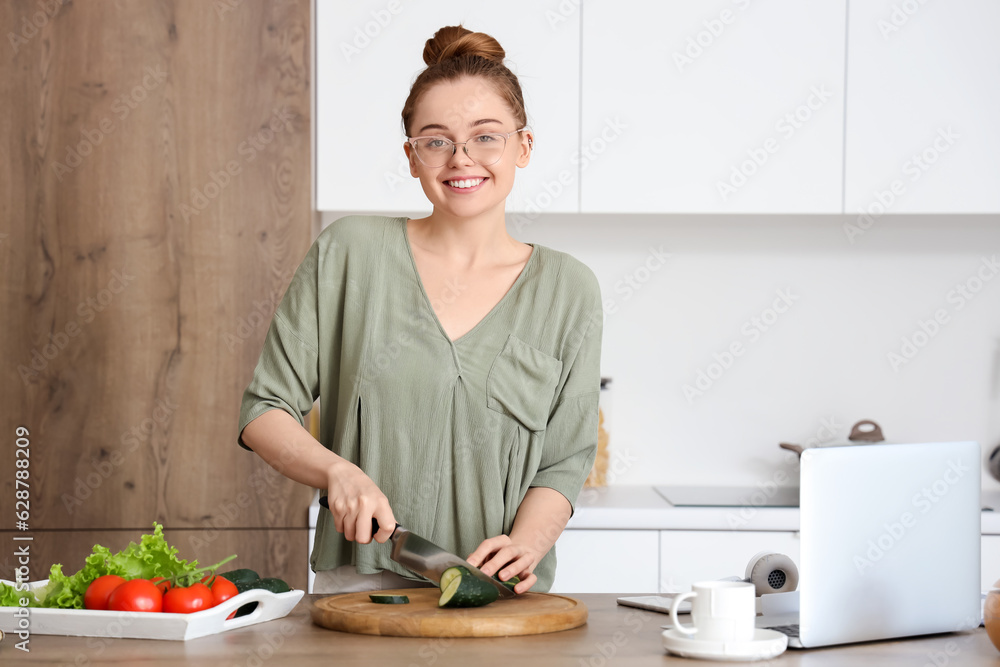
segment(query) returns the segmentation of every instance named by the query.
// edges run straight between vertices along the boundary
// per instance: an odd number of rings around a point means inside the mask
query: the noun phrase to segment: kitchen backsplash
[[[864,418],[878,421],[890,443],[976,439],[986,455],[1000,443],[1000,218],[996,216],[886,216],[859,224],[857,216],[674,215],[650,216],[549,214],[528,218],[511,213],[507,227],[516,238],[566,251],[591,266],[601,284],[605,305],[602,374],[613,378],[611,452],[609,484],[766,485],[796,481],[797,458],[777,445],[781,441],[802,444],[845,441],[852,424]],[[1000,490],[1000,484],[984,473],[984,490]],[[327,212],[322,215],[324,225],[343,214]]]

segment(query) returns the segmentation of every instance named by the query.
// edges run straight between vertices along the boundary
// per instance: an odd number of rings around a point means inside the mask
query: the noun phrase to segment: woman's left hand
[[[521,580],[513,587],[516,594],[526,593],[538,579],[533,572],[544,554],[526,545],[513,541],[507,534],[485,539],[466,560],[489,576],[496,575],[504,581],[516,576]]]

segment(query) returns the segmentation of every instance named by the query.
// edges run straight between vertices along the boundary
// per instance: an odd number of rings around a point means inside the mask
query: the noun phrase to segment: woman
[[[514,591],[549,590],[555,573],[554,544],[572,514],[573,504],[592,465],[596,448],[602,315],[599,288],[591,270],[564,253],[514,240],[505,231],[504,207],[518,167],[528,166],[533,143],[517,78],[503,65],[504,51],[492,37],[457,27],[442,28],[425,45],[426,68],[415,81],[402,113],[410,169],[434,208],[422,219],[353,216],[337,220],[321,233],[294,277],[272,321],[257,368],[242,402],[239,440],[287,477],[327,492],[330,512],[321,512],[311,559],[317,593],[415,586],[415,576],[391,560],[388,539],[396,522],[504,580],[520,577]],[[301,424],[318,396],[322,406],[319,442]],[[381,528],[372,536],[373,516]]]

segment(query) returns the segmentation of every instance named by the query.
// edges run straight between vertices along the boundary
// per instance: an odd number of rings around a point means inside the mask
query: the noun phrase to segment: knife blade
[[[397,523],[390,538],[392,548],[390,556],[392,560],[435,583],[440,584],[441,575],[447,568],[455,566],[464,566],[476,578],[489,583],[497,590],[501,598],[513,599],[517,595],[505,585],[464,560],[405,528]],[[372,517],[372,534],[380,530],[377,520]],[[329,508],[326,496],[320,498],[320,505]]]

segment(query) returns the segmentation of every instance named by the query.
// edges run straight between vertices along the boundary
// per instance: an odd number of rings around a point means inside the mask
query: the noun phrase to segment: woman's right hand
[[[327,488],[328,492],[327,501],[334,518],[334,528],[348,540],[368,545],[374,536],[375,542],[384,543],[389,539],[397,523],[387,498],[373,481],[357,466],[346,460],[341,458],[329,468]],[[378,520],[379,532],[372,536],[372,517]]]

